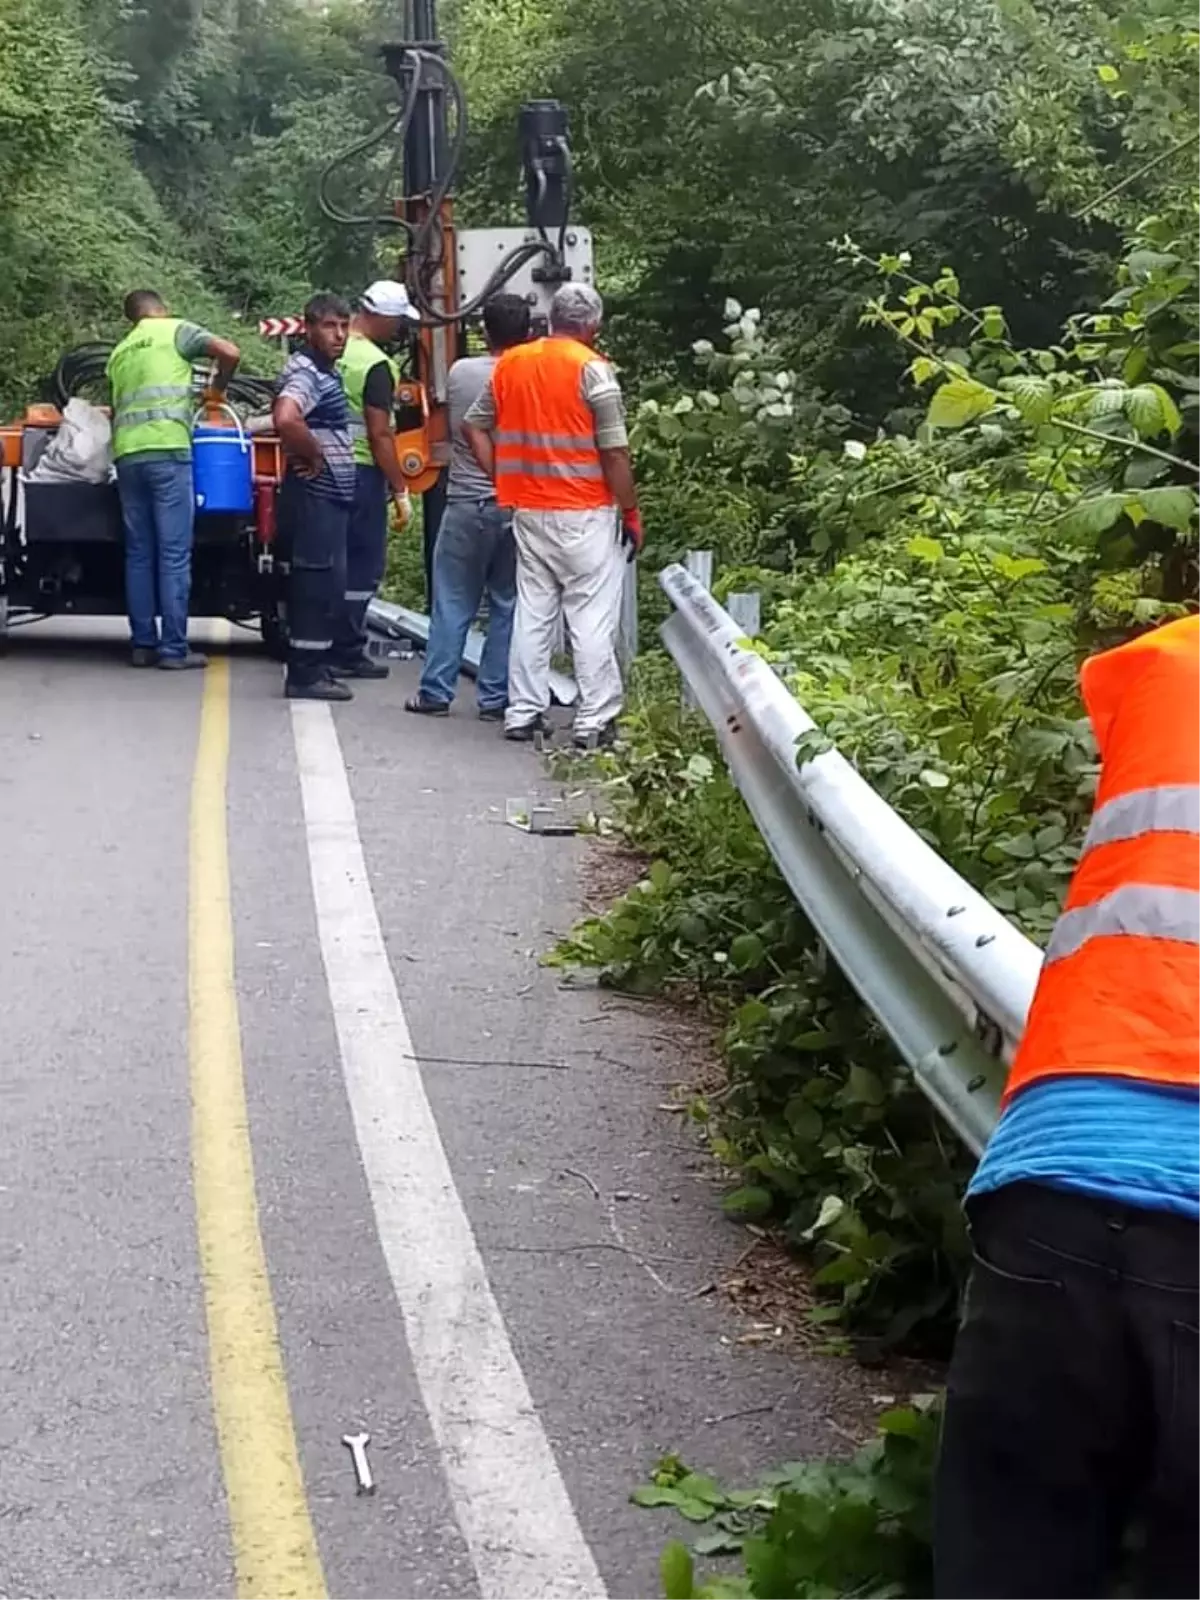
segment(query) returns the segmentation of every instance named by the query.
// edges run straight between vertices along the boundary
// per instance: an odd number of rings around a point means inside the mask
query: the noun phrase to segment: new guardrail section
[[[797,742],[816,725],[766,661],[750,647],[742,628],[685,567],[672,564],[659,577],[674,610],[660,633],[682,674],[690,702],[699,707],[716,731],[726,763],[780,870],[821,940],[889,1034],[927,1096],[973,1152],[980,1153],[995,1122],[1007,1063],[1023,1028],[1043,958],[1041,950],[946,863],[865,781],[836,749],[797,764]]]

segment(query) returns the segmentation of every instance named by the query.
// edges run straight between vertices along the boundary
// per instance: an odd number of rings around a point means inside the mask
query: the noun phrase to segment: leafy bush
[[[763,591],[767,616],[758,645],[819,725],[796,752],[802,762],[833,742],[935,848],[1033,937],[1045,938],[1056,915],[1090,811],[1095,761],[1075,682],[1080,653],[1128,626],[1177,612],[1194,571],[1195,388],[1171,362],[1192,345],[1195,253],[1159,228],[1156,252],[1140,231],[1120,268],[1116,310],[1075,318],[1050,350],[1015,348],[1000,307],[967,308],[950,270],[929,284],[913,278],[903,255],[875,263],[884,283],[864,316],[908,348],[913,399],[932,389],[927,415],[909,432],[829,442],[836,415],[818,400],[802,401],[758,317],[727,305],[727,348],[696,351],[710,386],[683,402],[663,395],[639,409],[637,435],[655,480],[686,482],[706,450],[713,479],[758,505],[760,569],[743,538],[729,582]],[[606,916],[583,924],[560,955],[600,967],[607,981],[645,991],[683,982],[721,1010],[730,1085],[705,1111],[716,1153],[744,1176],[727,1207],[738,1217],[771,1215],[814,1260],[819,1320],[841,1320],[867,1353],[901,1341],[939,1348],[951,1327],[965,1251],[958,1199],[970,1167],[839,973],[831,969],[771,861],[700,719],[680,712],[676,682],[658,663],[643,663],[610,779],[633,842],[656,859],[647,877]],[[860,268],[862,253],[846,243],[842,256]],[[763,492],[782,472],[788,488]]]
[[[829,1596],[927,1596],[931,1591],[931,1484],[940,1410],[931,1396],[913,1407],[892,1409],[879,1420],[877,1436],[846,1462],[787,1463],[749,1491],[725,1491],[714,1480],[669,1457],[660,1463],[651,1483],[634,1491],[634,1502],[645,1507],[669,1507],[704,1529],[690,1549],[678,1540],[665,1547],[660,1564],[666,1600],[718,1600],[722,1597],[762,1597],[766,1600],[806,1600]],[[742,1572],[697,1580],[692,1552],[699,1557],[738,1557]]]

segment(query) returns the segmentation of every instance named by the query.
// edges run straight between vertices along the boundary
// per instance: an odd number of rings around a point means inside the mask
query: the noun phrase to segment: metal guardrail
[[[674,610],[660,632],[694,700],[713,725],[729,769],[782,873],[824,944],[895,1043],[924,1092],[969,1147],[978,1154],[995,1124],[1006,1064],[1020,1035],[1042,963],[1042,951],[965,881],[875,792],[836,750],[797,766],[797,741],[816,726],[769,665],[743,642],[743,630],[690,572],[673,564],[659,578]]]
[[[430,620],[427,615],[375,598],[369,604],[367,610],[367,626],[385,637],[408,640],[420,646],[428,645]],[[472,678],[477,674],[485,637],[478,629],[472,629],[468,634],[461,669]],[[577,687],[573,678],[559,671],[552,671],[550,682],[552,696],[557,703],[564,706],[573,705],[577,697]]]

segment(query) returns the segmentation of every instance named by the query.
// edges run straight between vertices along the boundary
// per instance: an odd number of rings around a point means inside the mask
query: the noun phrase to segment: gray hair
[[[603,317],[603,302],[599,293],[591,286],[583,283],[566,283],[556,291],[550,307],[549,320],[552,332],[563,334],[590,334],[600,327]]]

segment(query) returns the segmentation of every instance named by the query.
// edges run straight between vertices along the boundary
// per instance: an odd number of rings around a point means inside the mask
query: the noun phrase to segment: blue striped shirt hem
[[[1163,1210],[1200,1220],[1200,1092],[1115,1077],[1072,1076],[1038,1081],[1018,1093],[1004,1110],[968,1189],[969,1199],[1014,1183],[1031,1182],[1152,1210]]]

